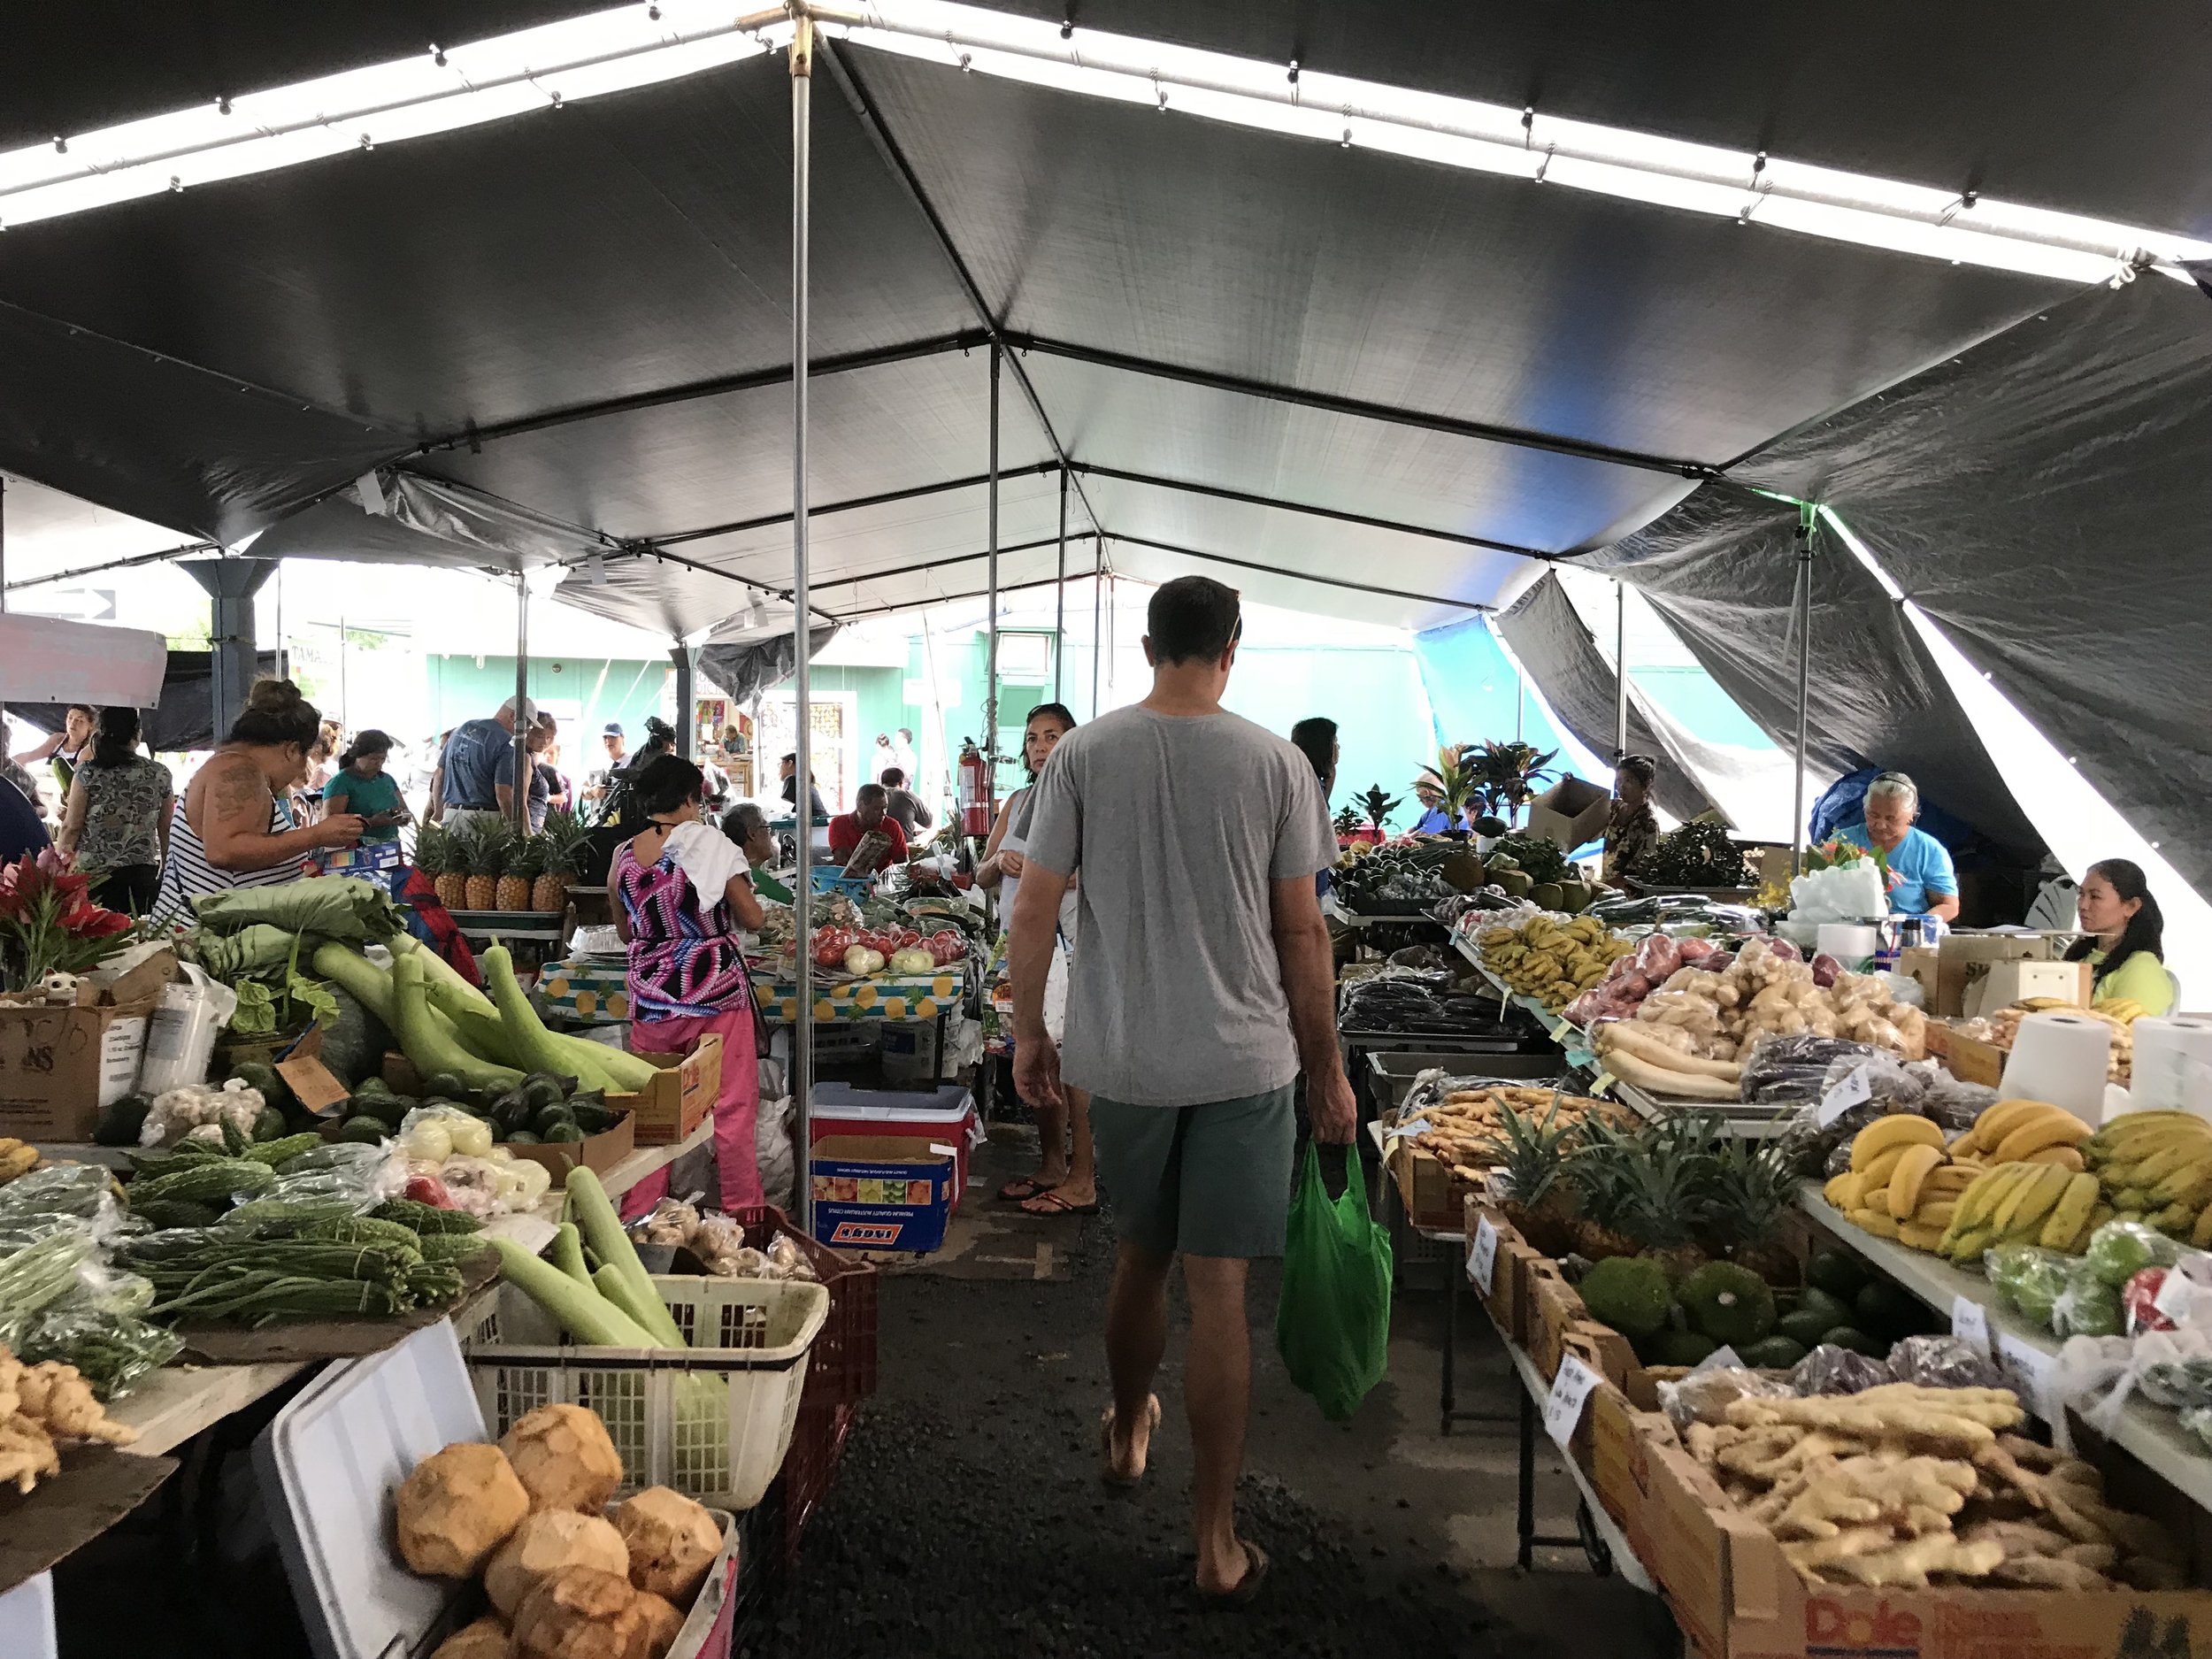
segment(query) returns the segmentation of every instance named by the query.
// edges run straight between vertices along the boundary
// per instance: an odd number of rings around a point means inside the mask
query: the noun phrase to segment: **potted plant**
[[[1372,826],[1374,839],[1378,843],[1386,837],[1388,816],[1402,803],[1402,798],[1388,795],[1377,783],[1358,798],[1358,804],[1365,814],[1366,822]]]
[[[1413,786],[1417,789],[1426,788],[1438,797],[1434,804],[1444,810],[1447,819],[1446,837],[1466,840],[1465,810],[1475,796],[1479,783],[1476,769],[1467,756],[1468,745],[1450,745],[1439,748],[1437,765],[1423,768]]]
[[[127,948],[134,938],[131,917],[97,905],[88,896],[91,876],[73,872],[58,854],[48,849],[0,869],[0,993],[15,1002],[76,1002],[76,978]]]
[[[1333,825],[1340,847],[1370,840],[1371,834],[1367,822],[1353,806],[1348,804],[1335,814]]]
[[[1472,797],[1479,802],[1485,814],[1504,818],[1509,826],[1517,824],[1519,812],[1538,792],[1537,785],[1555,776],[1550,767],[1559,751],[1540,751],[1525,742],[1491,741],[1472,754],[1470,765],[1474,776]]]

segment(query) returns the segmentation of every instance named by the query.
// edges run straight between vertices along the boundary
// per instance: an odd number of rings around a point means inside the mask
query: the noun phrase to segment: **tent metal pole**
[[[1056,615],[1054,652],[1054,701],[1063,701],[1062,671],[1064,641],[1064,586],[1066,579],[1066,532],[1068,476],[1065,467],[1061,468],[1058,497],[1057,558],[1056,592]]]
[[[1809,732],[1809,704],[1814,507],[1802,504],[1797,533],[1797,561],[1795,603],[1799,652],[1797,680],[1797,716],[1793,820],[1793,874],[1801,873],[1807,832],[1804,795]]]
[[[1617,680],[1615,717],[1616,734],[1615,758],[1617,764],[1628,753],[1628,672],[1625,649],[1626,625],[1625,582],[1617,578],[1616,677]]]
[[[790,1079],[795,1109],[799,1166],[794,1184],[795,1217],[802,1231],[811,1232],[811,1195],[806,1154],[811,1144],[810,1111],[812,1016],[811,886],[812,800],[808,545],[809,334],[810,190],[810,95],[814,34],[811,18],[799,12],[789,50],[793,127],[792,246],[793,485],[795,739],[794,805],[799,856],[793,899],[796,933],[795,987]]]
[[[999,495],[1000,407],[1002,350],[995,340],[989,352],[987,543],[989,618],[987,638],[985,751],[989,767],[991,805],[995,811],[998,754],[999,549]]]
[[[670,655],[673,664],[678,719],[675,753],[685,759],[695,759],[696,724],[694,710],[695,660],[694,652],[682,638],[672,641]]]
[[[1091,718],[1097,719],[1100,710],[1100,669],[1102,657],[1102,603],[1104,584],[1103,537],[1094,539],[1093,644],[1093,667],[1090,709]]]
[[[5,500],[6,479],[0,475],[0,615],[5,614],[7,585],[5,579]]]
[[[511,739],[514,757],[513,787],[510,810],[518,833],[528,833],[528,806],[533,764],[527,749],[527,738],[534,720],[534,713],[526,716],[528,688],[527,575],[518,568],[515,577],[518,601],[516,644],[515,723]]]

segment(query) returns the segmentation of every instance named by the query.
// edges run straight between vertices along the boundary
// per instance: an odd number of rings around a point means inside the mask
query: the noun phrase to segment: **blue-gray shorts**
[[[1100,1175],[1108,1190],[1118,1234],[1127,1241],[1156,1253],[1248,1259],[1283,1255],[1296,1133],[1292,1085],[1265,1094],[1182,1107],[1136,1105],[1094,1096],[1090,1113]]]

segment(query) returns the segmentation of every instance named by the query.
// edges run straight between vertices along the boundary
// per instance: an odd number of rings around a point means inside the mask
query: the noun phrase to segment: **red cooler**
[[[956,1163],[952,1206],[956,1210],[967,1187],[970,1152],[984,1137],[972,1094],[958,1084],[943,1084],[933,1089],[870,1089],[838,1082],[816,1083],[811,1092],[810,1144],[831,1137],[904,1138],[951,1148]]]

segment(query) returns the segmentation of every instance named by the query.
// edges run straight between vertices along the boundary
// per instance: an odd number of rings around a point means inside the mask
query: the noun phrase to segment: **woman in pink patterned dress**
[[[721,1203],[727,1210],[763,1202],[756,1147],[758,1089],[757,1023],[738,930],[758,930],[763,917],[742,851],[703,818],[703,779],[696,765],[672,754],[651,760],[635,777],[631,800],[646,826],[615,853],[607,883],[618,934],[629,947],[627,978],[634,1049],[649,1053],[687,1053],[711,1031],[723,1040],[722,1084],[714,1108],[714,1141]]]

